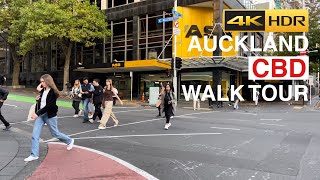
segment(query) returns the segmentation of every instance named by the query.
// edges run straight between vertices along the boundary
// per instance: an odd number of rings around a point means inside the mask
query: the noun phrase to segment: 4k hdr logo
[[[223,24],[225,28],[225,31],[235,31],[246,32],[250,31],[257,32],[261,31],[264,32],[308,32],[308,10],[224,10]]]

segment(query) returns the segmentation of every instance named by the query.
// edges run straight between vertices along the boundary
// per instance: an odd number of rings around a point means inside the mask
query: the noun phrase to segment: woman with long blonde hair
[[[110,115],[115,124],[113,125],[116,126],[117,126],[119,122],[112,111],[113,103],[113,96],[115,96],[119,101],[122,106],[124,104],[116,93],[114,87],[113,89],[112,81],[111,79],[107,79],[106,82],[106,87],[104,88],[104,92],[103,103],[102,103],[104,110],[102,118],[99,125],[98,129],[106,129],[106,125],[110,117]]]
[[[23,161],[27,162],[39,159],[39,141],[42,129],[45,123],[47,124],[52,136],[67,144],[67,150],[72,150],[74,143],[74,139],[72,139],[58,130],[57,117],[58,107],[56,104],[57,99],[59,96],[59,91],[56,86],[53,79],[49,74],[44,74],[46,75],[41,76],[40,81],[43,88],[40,93],[39,105],[40,109],[32,115],[32,119],[35,119],[34,127],[33,128],[32,138],[31,155]]]
[[[79,107],[81,100],[82,96],[80,92],[81,92],[81,86],[80,81],[78,78],[76,81],[75,79],[74,85],[72,89],[71,98],[73,99],[72,106],[73,107],[75,111],[75,115],[72,117],[78,117],[80,116],[82,111],[79,108]]]

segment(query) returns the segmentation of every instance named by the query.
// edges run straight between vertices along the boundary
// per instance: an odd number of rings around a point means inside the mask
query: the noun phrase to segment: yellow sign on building
[[[219,25],[217,25],[212,33],[214,27],[213,22],[214,16],[212,8],[194,7],[178,7],[177,11],[183,15],[183,17],[177,20],[179,25],[180,33],[177,37],[177,56],[179,57],[186,58],[204,56],[213,56],[213,52],[205,50],[205,44],[207,47],[207,49],[212,49],[214,46],[213,39],[205,38],[205,36],[211,36],[217,35],[218,31],[222,27]],[[237,51],[236,53],[233,48],[230,52],[222,52],[222,56],[233,56],[237,55]],[[234,41],[230,42],[224,39],[223,44],[226,48],[230,46],[234,47]],[[190,46],[195,46],[200,44],[200,48],[190,48]],[[232,33],[232,38],[239,33]],[[218,49],[220,43],[216,42]],[[174,21],[173,25],[177,24]]]

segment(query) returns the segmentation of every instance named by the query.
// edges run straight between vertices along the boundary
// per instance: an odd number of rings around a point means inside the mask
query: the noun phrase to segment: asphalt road
[[[117,107],[113,110],[120,121],[119,127],[112,127],[113,123],[110,119],[107,130],[97,130],[98,124],[83,124],[81,118],[73,118],[73,109],[59,108],[59,126],[61,131],[76,138],[75,144],[107,153],[117,157],[143,170],[160,179],[188,180],[208,179],[237,180],[272,180],[276,179],[291,180],[320,180],[320,124],[319,119],[320,111],[310,111],[295,109],[291,107],[276,106],[268,107],[268,111],[264,111],[262,107],[253,107],[244,111],[235,111],[228,107],[220,109],[197,111],[183,108],[179,109],[168,131],[163,130],[165,119],[156,117],[157,109],[146,107]],[[12,125],[26,135],[30,135],[32,131],[32,122],[24,122],[31,104],[13,101],[7,101],[2,111],[7,120],[16,124]],[[42,135],[43,141],[52,140],[48,129],[44,128]]]

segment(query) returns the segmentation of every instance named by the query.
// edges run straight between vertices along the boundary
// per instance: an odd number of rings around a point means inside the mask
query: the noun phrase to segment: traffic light
[[[182,67],[182,59],[180,57],[176,57],[176,69],[181,69]],[[171,63],[171,68],[174,69],[174,58],[172,58]]]

